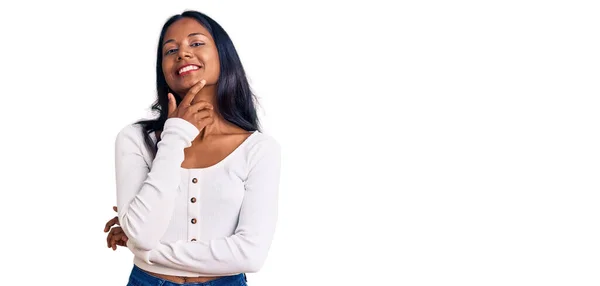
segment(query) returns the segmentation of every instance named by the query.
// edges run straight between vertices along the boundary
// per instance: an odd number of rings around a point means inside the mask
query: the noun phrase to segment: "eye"
[[[176,52],[178,50],[176,49],[170,49],[166,51],[165,54],[165,55],[169,55]]]
[[[200,42],[195,42],[191,44],[191,46],[196,47],[204,45],[204,43]]]

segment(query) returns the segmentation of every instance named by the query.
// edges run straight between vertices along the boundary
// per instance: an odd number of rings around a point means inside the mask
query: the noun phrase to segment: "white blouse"
[[[126,125],[118,134],[115,143],[115,163],[118,215],[121,226],[128,238],[127,247],[134,253],[134,264],[145,270],[162,274],[182,276],[200,276],[231,275],[258,271],[265,261],[275,230],[278,211],[278,193],[280,174],[280,146],[275,139],[258,131],[254,132],[228,156],[215,165],[205,168],[186,169],[181,167],[184,157],[184,151],[200,132],[195,126],[181,118],[170,118],[165,122],[156,156],[153,160],[143,140],[142,126],[135,124]],[[152,135],[152,139],[156,142],[156,137]]]

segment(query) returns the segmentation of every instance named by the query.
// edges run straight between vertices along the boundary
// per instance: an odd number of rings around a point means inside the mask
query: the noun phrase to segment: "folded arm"
[[[241,208],[237,227],[233,235],[206,241],[198,241],[194,242],[180,241],[169,243],[160,243],[151,251],[136,249],[138,255],[142,257],[149,264],[155,263],[176,269],[214,275],[223,275],[256,272],[261,268],[267,256],[275,230],[278,212],[278,192],[280,177],[280,146],[274,141],[266,141],[250,153],[249,166],[250,170],[245,183],[245,193]]]
[[[117,136],[115,143],[115,163],[118,215],[121,227],[129,239],[137,248],[147,250],[155,248],[168,227],[173,211],[175,200],[180,182],[181,172],[180,168],[184,158],[184,150],[199,133],[198,129],[190,123],[180,118],[170,118],[165,123],[158,146],[158,150],[151,167],[147,165],[142,152],[144,146],[141,131],[132,126],[123,129]]]

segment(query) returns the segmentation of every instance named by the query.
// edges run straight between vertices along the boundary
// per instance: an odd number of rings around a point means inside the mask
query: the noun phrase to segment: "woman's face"
[[[216,84],[219,77],[220,69],[220,65],[218,53],[215,43],[210,34],[200,23],[193,19],[189,18],[183,18],[172,24],[166,31],[162,48],[163,55],[162,68],[166,81],[170,89],[174,91],[181,96],[185,96],[186,92],[195,84],[205,78],[207,86]]]

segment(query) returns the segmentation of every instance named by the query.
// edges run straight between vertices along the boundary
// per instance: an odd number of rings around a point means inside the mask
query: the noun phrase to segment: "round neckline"
[[[250,135],[238,146],[231,152],[228,155],[218,162],[210,166],[199,168],[188,168],[180,167],[180,169],[188,171],[203,171],[211,169],[216,168],[224,164],[228,159],[232,157],[249,142],[251,138],[253,138],[257,133],[261,133],[257,130],[256,131],[252,131]],[[156,143],[156,136],[155,132],[152,132],[154,138]]]

